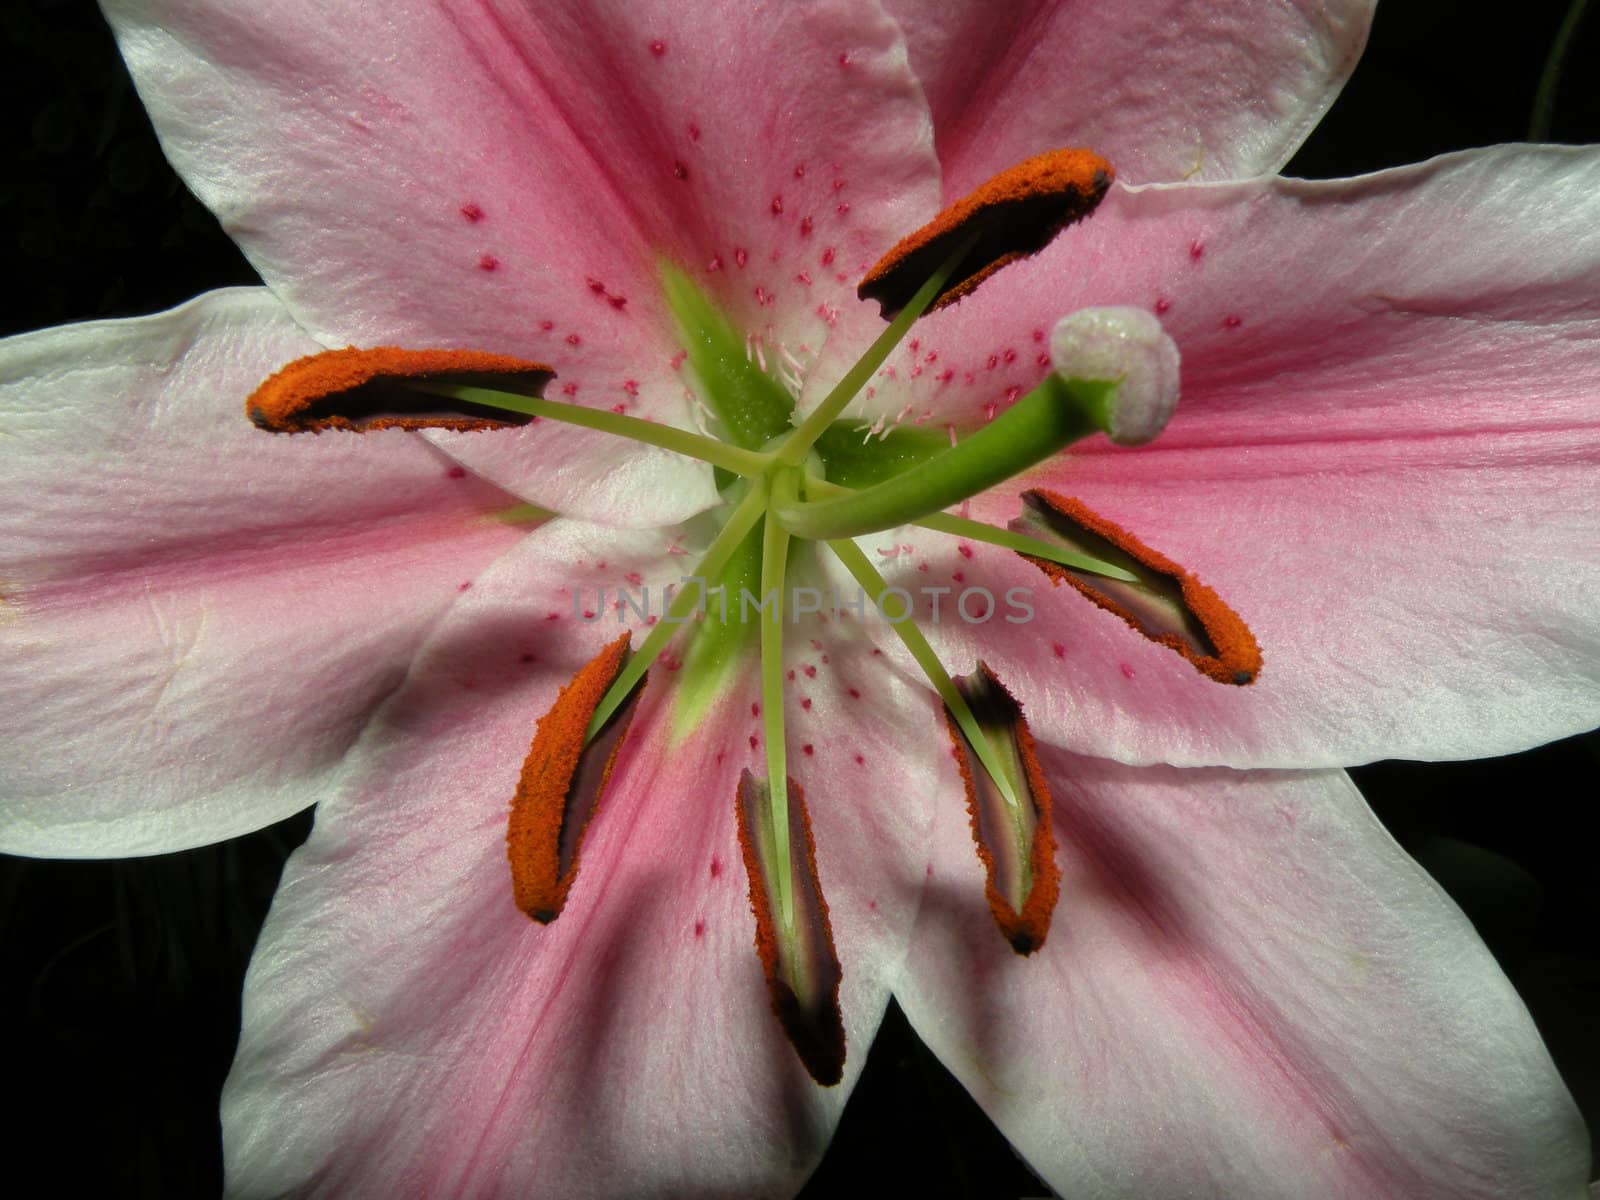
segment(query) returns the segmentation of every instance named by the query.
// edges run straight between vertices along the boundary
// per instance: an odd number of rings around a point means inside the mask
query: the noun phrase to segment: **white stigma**
[[[1180,357],[1176,345],[1152,314],[1134,307],[1103,307],[1078,310],[1058,320],[1049,343],[1054,371],[1068,379],[1115,381],[1120,383],[1110,407],[1108,437],[1119,445],[1139,445],[1154,439],[1170,420],[1178,402]]]

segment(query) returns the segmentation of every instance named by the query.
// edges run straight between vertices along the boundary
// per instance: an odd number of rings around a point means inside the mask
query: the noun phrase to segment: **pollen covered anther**
[[[554,920],[560,913],[578,871],[582,837],[609,780],[621,743],[643,688],[636,687],[625,704],[586,746],[583,741],[587,723],[629,656],[630,635],[625,634],[607,646],[562,688],[552,708],[541,718],[512,803],[506,838],[516,906],[531,918],[544,924]]]
[[[293,361],[264,381],[246,401],[246,413],[255,425],[267,431],[293,433],[334,429],[361,432],[390,428],[412,429],[439,428],[466,431],[514,427],[531,421],[531,416],[423,391],[416,386],[427,382],[480,387],[537,398],[555,373],[543,364],[498,354],[463,350],[415,350],[393,347],[351,348],[322,352]]]
[[[768,785],[747,770],[741,775],[736,794],[739,841],[748,879],[750,900],[756,923],[755,946],[762,965],[773,1010],[805,1068],[819,1085],[832,1086],[841,1081],[845,1056],[845,1035],[838,997],[842,971],[834,944],[829,914],[817,872],[815,847],[801,787],[787,776],[790,876],[793,883],[793,927],[784,926],[778,890],[775,841]]]
[[[986,876],[986,897],[997,926],[1018,954],[1027,955],[1044,945],[1060,889],[1049,789],[1036,755],[1035,744],[1019,705],[982,661],[973,674],[953,681],[1006,774],[1015,804],[1008,800],[998,781],[991,776],[952,713],[946,708],[946,722],[966,789],[972,833]]]
[[[1120,617],[1140,634],[1181,654],[1201,673],[1220,683],[1242,685],[1252,683],[1263,665],[1260,648],[1248,626],[1215,592],[1179,564],[1157,552],[1114,523],[1094,513],[1077,500],[1041,489],[1023,493],[1023,515],[1010,526],[1014,531],[1067,547],[1121,567],[1139,577],[1139,583],[1127,583],[1024,554],[1058,585],[1065,582],[1100,607]]]
[[[858,297],[879,301],[883,318],[891,319],[945,260],[957,252],[964,238],[976,238],[928,310],[932,311],[960,300],[1003,266],[1041,251],[1063,228],[1093,212],[1116,174],[1108,161],[1086,149],[1061,149],[1033,156],[1001,172],[901,241],[870,269],[858,286]]]

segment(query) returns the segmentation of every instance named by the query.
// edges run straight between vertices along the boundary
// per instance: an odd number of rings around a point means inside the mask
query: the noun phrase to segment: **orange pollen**
[[[360,432],[389,428],[439,428],[468,431],[519,426],[532,419],[526,415],[416,390],[405,385],[428,381],[487,388],[538,397],[555,373],[545,365],[508,356],[477,351],[383,347],[364,350],[353,348],[326,351],[293,361],[264,381],[246,401],[246,413],[255,425],[268,431],[292,433],[338,429]]]
[[[1059,896],[1061,873],[1056,862],[1051,793],[1037,758],[1036,744],[1018,703],[982,661],[978,665],[990,713],[1003,712],[1008,719],[1016,751],[1023,768],[1033,820],[1028,852],[1031,886],[1019,912],[1002,891],[1002,866],[993,845],[1002,835],[997,827],[1006,819],[996,811],[1004,803],[997,793],[986,797],[977,776],[985,771],[947,707],[943,713],[967,794],[970,823],[976,849],[986,875],[985,895],[996,925],[1018,954],[1027,955],[1044,945]]]
[[[872,267],[857,286],[860,298],[879,300],[883,317],[890,320],[967,237],[976,233],[976,240],[929,308],[929,312],[957,302],[1003,266],[1041,251],[1063,228],[1093,212],[1116,175],[1110,163],[1087,149],[1061,149],[1033,156],[1001,172],[898,243]]]
[[[1058,585],[1064,581],[1100,607],[1120,617],[1143,636],[1178,652],[1202,673],[1221,684],[1246,685],[1254,681],[1262,666],[1262,651],[1247,624],[1210,588],[1179,564],[1150,548],[1123,528],[1089,510],[1080,501],[1045,490],[1033,490],[1023,494],[1023,501],[1059,532],[1070,525],[1073,540],[1090,554],[1116,562],[1122,553],[1146,580],[1144,597],[1137,594],[1132,586],[1024,554]],[[1140,603],[1145,598],[1181,609],[1182,621],[1173,622],[1154,606]]]
[[[563,687],[551,709],[540,720],[512,802],[507,834],[507,847],[516,906],[534,920],[547,924],[559,915],[577,873],[583,835],[611,776],[616,757],[643,686],[636,689],[628,701],[586,747],[583,738],[588,721],[625,664],[631,637],[626,633],[607,646]]]
[[[775,919],[776,895],[758,843],[760,816],[756,807],[766,808],[768,789],[747,770],[743,772],[735,794],[739,839],[756,926],[755,945],[765,976],[771,1006],[792,1046],[815,1082],[826,1087],[841,1081],[845,1057],[845,1037],[838,997],[842,973],[832,935],[829,911],[818,876],[814,840],[802,790],[792,777],[787,777],[791,870],[796,938],[781,938]],[[798,992],[792,981],[801,980]]]

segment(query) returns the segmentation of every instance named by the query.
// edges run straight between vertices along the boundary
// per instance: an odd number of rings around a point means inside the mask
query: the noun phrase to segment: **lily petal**
[[[106,10],[170,159],[304,326],[329,344],[444,346],[492,350],[550,364],[560,378],[551,395],[685,426],[691,422],[672,324],[663,307],[657,271],[663,255],[699,276],[740,326],[762,334],[769,352],[803,358],[827,336],[826,315],[879,250],[936,208],[938,174],[928,121],[897,27],[873,4],[846,2],[711,10],[673,0],[523,4],[405,3],[382,6],[302,0],[196,6],[164,0],[112,0]],[[635,526],[680,519],[715,502],[709,471],[669,455],[543,424],[490,439],[430,434],[453,455],[534,502],[566,512]],[[707,82],[744,103],[707,103]]]
[[[907,33],[912,62],[930,102],[947,197],[959,196],[1008,163],[1057,145],[1088,146],[1108,157],[1126,182],[1237,178],[1275,170],[1288,160],[1338,94],[1363,49],[1373,13],[1374,0],[1338,0],[1334,3],[1265,3],[1255,0],[1125,0],[1114,5],[1035,0],[998,6],[979,0],[886,0]]]
[[[1240,692],[1214,687],[1034,571],[984,547],[967,563],[946,543],[917,539],[935,574],[959,569],[1000,596],[1008,586],[1034,588],[1037,618],[1024,625],[946,623],[938,633],[981,654],[1009,680],[1040,739],[1129,762],[1281,767],[1335,766],[1383,757],[1473,758],[1523,749],[1600,724],[1600,509],[1585,501],[1600,478],[1600,235],[1591,218],[1600,188],[1600,152],[1506,147],[1353,180],[1114,190],[1068,251],[1059,245],[991,282],[999,305],[978,295],[966,316],[981,344],[1026,347],[1029,325],[1048,328],[1045,315],[1110,300],[1167,309],[1161,319],[1184,353],[1182,396],[1175,419],[1152,445],[1127,450],[1092,441],[1019,483],[1073,496],[1208,582],[1254,631],[1266,663],[1256,684]],[[1017,495],[997,490],[972,503],[971,515],[1003,525],[1018,514]]]
[[[487,518],[515,498],[474,478],[411,434],[380,434],[384,445],[334,437],[283,439],[256,430],[242,417],[242,400],[275,364],[317,348],[267,291],[240,289],[213,293],[157,317],[79,325],[24,335],[0,344],[0,708],[7,734],[0,767],[6,813],[0,844],[7,852],[56,857],[135,855],[182,849],[247,833],[323,799],[374,705],[398,684],[424,634],[480,568],[523,535],[524,528]]]
[[[472,1194],[779,1196],[793,1194],[820,1156],[887,1002],[888,975],[904,950],[923,885],[927,800],[945,786],[921,748],[937,734],[932,707],[891,681],[873,712],[835,746],[792,751],[796,777],[807,780],[821,874],[845,975],[840,997],[850,1050],[841,1088],[814,1086],[773,1018],[757,953],[732,799],[740,770],[759,761],[753,678],[678,742],[664,713],[670,688],[648,685],[615,763],[612,782],[584,837],[583,864],[559,920],[541,927],[516,910],[503,850],[507,811],[534,723],[564,683],[618,628],[545,611],[569,587],[588,592],[602,573],[660,568],[660,533],[610,531],[562,519],[543,526],[493,566],[451,612],[356,752],[348,789],[321,807],[311,839],[291,858],[247,979],[242,1044],[223,1098],[229,1187],[246,1194],[318,1189],[348,1197]]]
[[[1020,960],[993,937],[958,820],[940,821],[933,845],[939,873],[896,994],[915,1028],[1057,1192],[1088,1200],[1183,1197],[1449,1200],[1583,1197],[1589,1156],[1582,1123],[1516,994],[1459,910],[1390,839],[1343,774],[1250,774],[1129,768],[1049,751],[1064,887],[1050,940],[1031,960]]]

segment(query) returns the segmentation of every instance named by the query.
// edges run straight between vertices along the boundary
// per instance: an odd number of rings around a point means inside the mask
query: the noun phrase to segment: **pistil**
[[[797,536],[820,540],[859,536],[926,517],[1003,482],[1058,452],[1061,448],[1104,427],[1106,410],[1114,406],[1116,381],[1066,379],[1054,373],[995,420],[912,471],[847,496],[789,504],[776,509],[778,518]]]

